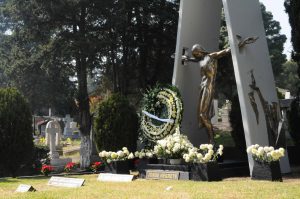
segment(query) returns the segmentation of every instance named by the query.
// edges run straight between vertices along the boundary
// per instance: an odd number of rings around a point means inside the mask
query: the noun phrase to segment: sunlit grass
[[[47,183],[50,178],[16,179],[8,178],[0,181],[0,197],[3,198],[77,198],[83,199],[96,198],[160,198],[242,198],[298,198],[300,195],[300,180],[284,180],[284,182],[252,181],[248,178],[241,178],[229,179],[219,182],[204,182],[182,181],[157,181],[137,180],[130,183],[117,183],[97,182],[97,175],[85,175],[83,176],[75,176],[78,178],[82,178],[86,179],[85,185],[80,188],[64,188],[48,186]],[[39,191],[32,193],[13,193],[20,183],[25,184],[30,184]],[[166,188],[172,186],[171,190],[167,191]]]

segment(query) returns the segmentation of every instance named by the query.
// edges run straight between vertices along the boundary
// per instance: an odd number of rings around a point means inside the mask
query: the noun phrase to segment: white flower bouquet
[[[199,148],[194,147],[189,149],[188,152],[188,153],[183,154],[183,159],[188,163],[202,163],[215,162],[218,156],[221,156],[223,153],[223,149],[224,149],[223,145],[219,145],[219,148],[215,150],[214,151],[214,146],[211,144],[201,144]]]
[[[154,158],[155,156],[154,151],[149,149],[143,149],[140,151],[136,151],[134,154],[135,157],[140,159],[149,158]]]
[[[179,159],[182,159],[183,155],[183,154],[187,153],[189,149],[193,147],[193,146],[189,140],[188,140],[187,136],[180,134],[179,127],[177,127],[176,132],[172,135],[170,135],[165,138],[161,140],[158,140],[156,145],[154,147],[154,154],[159,158]]]
[[[285,153],[285,149],[284,148],[280,148],[276,150],[271,146],[267,146],[263,147],[258,145],[259,144],[254,144],[256,145],[252,145],[247,148],[247,153],[252,155],[253,159],[259,162],[265,163],[269,163],[274,161],[278,161],[280,158],[284,157]]]
[[[134,154],[129,152],[127,148],[128,147],[123,147],[122,150],[120,150],[116,152],[108,151],[109,152],[105,151],[106,150],[100,152],[99,155],[102,160],[109,164],[110,163],[113,161],[123,161],[128,159],[132,159],[134,158]]]

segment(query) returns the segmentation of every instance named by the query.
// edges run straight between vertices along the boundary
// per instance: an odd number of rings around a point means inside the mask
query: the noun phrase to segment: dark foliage
[[[242,151],[246,151],[246,145],[244,131],[242,120],[241,110],[239,100],[237,95],[236,94],[233,98],[232,103],[232,107],[231,111],[229,115],[230,122],[233,130],[231,132],[232,137],[234,140],[236,147],[238,147]]]
[[[16,172],[20,167],[28,162],[31,158],[33,151],[33,145],[32,126],[31,128],[32,120],[31,113],[28,104],[23,97],[17,90],[12,88],[6,89],[0,89],[0,155],[2,159],[0,163],[14,178],[16,173]]]
[[[288,117],[289,127],[289,131],[291,136],[293,140],[296,145],[300,146],[300,110],[300,100],[299,95],[297,98],[292,101],[291,105],[291,109],[288,113],[287,115]]]
[[[96,111],[95,115],[94,124],[95,140],[98,150],[116,151],[122,149],[122,147],[127,147],[131,151],[135,151],[138,135],[138,117],[135,110],[133,106],[130,105],[127,99],[123,96],[119,94],[113,94],[107,99],[99,104]]]

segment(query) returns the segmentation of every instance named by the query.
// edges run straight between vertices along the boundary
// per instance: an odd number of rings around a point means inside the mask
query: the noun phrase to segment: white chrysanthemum
[[[124,156],[124,155],[123,151],[117,151],[118,158],[123,158]]]
[[[224,146],[223,145],[219,145],[219,149],[222,150],[224,149]]]
[[[210,150],[212,150],[213,149],[213,145],[211,144],[210,144],[206,147]]]
[[[133,153],[131,153],[128,155],[128,159],[134,159],[134,157],[135,157]]]
[[[280,154],[281,154],[282,158],[285,154],[285,149],[284,148],[280,148],[278,149]]]
[[[247,153],[251,153],[254,146],[252,145],[247,148]]]
[[[117,159],[118,155],[117,153],[113,152],[112,152],[110,156],[112,159]]]
[[[147,152],[146,155],[148,158],[152,158],[153,157],[153,153],[149,152]]]
[[[201,144],[200,147],[201,150],[203,150],[207,149],[207,145],[205,144]]]

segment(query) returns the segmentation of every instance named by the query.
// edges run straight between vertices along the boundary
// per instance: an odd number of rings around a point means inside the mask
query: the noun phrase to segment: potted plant
[[[172,164],[182,164],[183,160],[182,158],[184,154],[188,152],[189,148],[192,148],[193,146],[186,136],[182,134],[180,134],[179,127],[178,127],[173,135],[170,135],[163,139],[157,141],[157,143],[154,147],[154,152],[158,158],[164,158],[168,160],[167,163]]]
[[[221,176],[219,167],[217,161],[217,157],[222,155],[223,153],[223,145],[220,145],[218,149],[214,148],[215,147],[211,144],[201,144],[199,148],[194,147],[189,149],[188,153],[183,154],[183,160],[184,158],[185,162],[190,163],[190,179],[198,181],[200,180],[205,181],[219,181],[221,180]]]
[[[123,174],[128,174],[132,167],[133,169],[133,164],[132,160],[134,159],[134,154],[129,152],[127,148],[123,146],[122,150],[120,150],[116,152],[108,151],[103,151],[99,153],[99,155],[102,160],[105,164],[105,171],[110,173]]]
[[[55,170],[54,169],[52,166],[44,164],[43,166],[42,164],[41,172],[43,175],[48,176],[49,174],[50,173]]]
[[[263,147],[256,144],[254,145],[252,145],[247,148],[247,153],[251,155],[253,155],[252,156],[254,160],[254,164],[251,179],[260,180],[282,181],[281,171],[280,170],[279,159],[284,156],[285,152],[284,148],[280,148],[276,150],[271,146],[267,146]]]

